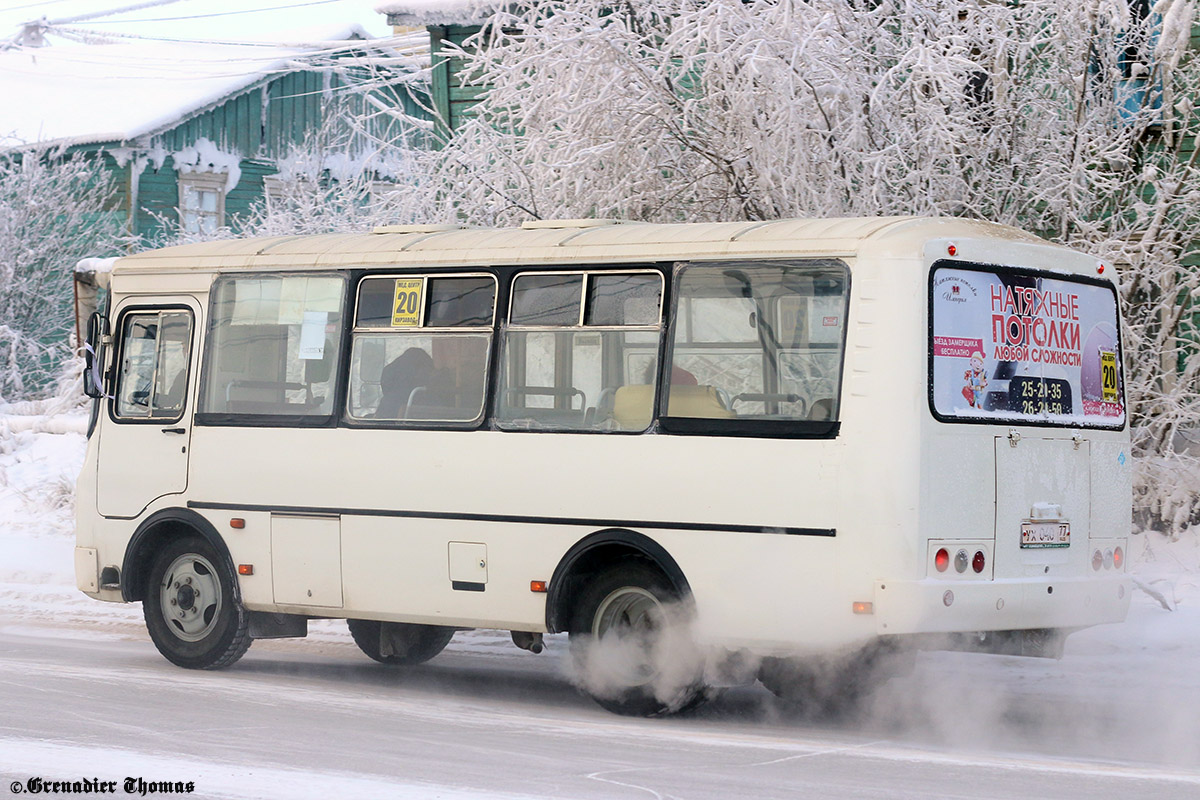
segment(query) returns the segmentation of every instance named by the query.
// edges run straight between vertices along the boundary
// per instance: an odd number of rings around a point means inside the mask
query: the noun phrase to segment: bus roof
[[[494,229],[431,225],[385,226],[371,232],[220,240],[149,251],[121,258],[114,266],[114,274],[271,269],[294,270],[389,266],[440,266],[563,263],[632,263],[680,259],[803,255],[852,256],[867,242],[894,244],[898,253],[917,254],[925,241],[950,237],[997,239],[1010,242],[1049,244],[1031,234],[999,224],[955,218],[900,217],[795,219],[761,222],[659,224],[608,220],[537,220],[516,228]]]

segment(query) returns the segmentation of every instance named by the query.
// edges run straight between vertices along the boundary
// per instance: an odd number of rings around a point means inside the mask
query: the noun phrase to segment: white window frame
[[[214,218],[216,230],[224,226],[227,175],[219,173],[179,173],[178,178],[178,187],[179,197],[178,210],[180,226],[185,232],[198,234],[205,232],[203,222],[204,218]],[[189,194],[195,198],[197,192],[214,192],[217,198],[216,211],[205,211],[199,208],[189,209],[187,205]],[[187,218],[189,210],[194,211],[197,217],[195,227],[189,226]]]

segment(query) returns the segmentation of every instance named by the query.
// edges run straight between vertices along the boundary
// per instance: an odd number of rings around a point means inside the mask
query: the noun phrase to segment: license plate
[[[1070,522],[1023,522],[1021,526],[1021,548],[1046,548],[1069,547],[1070,543]]]

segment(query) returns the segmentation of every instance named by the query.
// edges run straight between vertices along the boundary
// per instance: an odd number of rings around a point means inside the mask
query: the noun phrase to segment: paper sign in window
[[[391,327],[416,327],[419,323],[423,280],[419,278],[413,279],[395,279],[395,286]]]
[[[319,360],[323,358],[326,340],[326,327],[328,319],[328,312],[322,311],[304,311],[301,329],[299,348],[299,360]]]

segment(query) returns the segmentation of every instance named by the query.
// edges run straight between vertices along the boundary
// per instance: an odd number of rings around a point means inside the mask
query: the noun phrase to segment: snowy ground
[[[502,632],[460,632],[443,655],[399,681],[356,651],[340,621],[315,623],[308,639],[257,643],[237,668],[216,674],[179,671],[157,656],[144,633],[140,605],[98,604],[73,588],[71,503],[74,481],[85,443],[79,416],[7,423],[0,417],[0,778],[0,787],[38,775],[54,780],[137,777],[192,781],[198,797],[464,797],[661,798],[770,797],[1006,797],[1179,798],[1200,796],[1200,541],[1193,535],[1173,543],[1154,533],[1132,537],[1130,562],[1139,583],[1128,623],[1091,629],[1072,636],[1061,662],[948,653],[921,654],[913,674],[892,679],[855,719],[797,719],[758,686],[730,690],[696,714],[669,720],[626,720],[608,715],[574,692],[567,679],[561,639],[539,657],[515,649]]]

